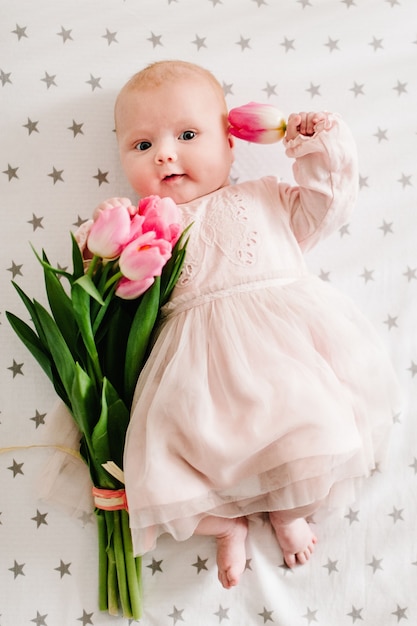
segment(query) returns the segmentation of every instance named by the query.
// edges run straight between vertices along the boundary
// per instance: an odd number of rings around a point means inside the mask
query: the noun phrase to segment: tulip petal
[[[273,143],[279,141],[284,137],[286,128],[286,123],[280,111],[272,105],[251,102],[247,104],[233,109],[229,113],[228,119],[230,126],[229,131],[231,135],[244,140],[259,143]]]
[[[154,281],[154,277],[149,277],[142,280],[134,281],[126,278],[122,278],[119,282],[115,292],[118,297],[129,300],[131,299],[135,299],[144,293],[152,285]]]
[[[94,254],[104,258],[110,259],[115,258],[119,255],[124,245],[128,242],[129,238],[131,219],[128,210],[125,206],[120,206],[106,209],[101,211],[97,219],[92,226],[87,241],[88,249]]]
[[[141,280],[147,277],[160,275],[163,267],[171,255],[171,245],[166,240],[160,239],[155,239],[155,232],[144,233],[144,234],[126,246],[121,255],[119,261],[120,270],[125,277],[131,280]]]

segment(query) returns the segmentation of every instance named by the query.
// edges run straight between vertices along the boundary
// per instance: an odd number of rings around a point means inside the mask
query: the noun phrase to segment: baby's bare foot
[[[311,530],[309,525],[304,518],[298,518],[294,520],[284,522],[279,518],[279,514],[271,513],[270,518],[279,544],[282,550],[285,563],[291,568],[297,564],[305,564],[313,553],[315,544],[317,543],[317,539]]]
[[[230,519],[230,523],[224,533],[217,535],[217,555],[218,577],[224,588],[228,589],[238,584],[240,577],[244,570],[246,565],[246,557],[245,542],[247,534],[247,522],[246,518]]]

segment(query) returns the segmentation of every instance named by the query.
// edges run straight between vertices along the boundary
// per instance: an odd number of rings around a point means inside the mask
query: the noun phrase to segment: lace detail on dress
[[[231,189],[230,193],[226,193],[208,203],[205,215],[194,219],[185,263],[177,285],[186,286],[192,281],[202,261],[202,251],[205,246],[217,246],[228,260],[235,265],[242,266],[254,266],[257,261],[257,252],[259,244],[259,234],[255,227],[256,225],[249,218],[249,212],[245,205],[244,199],[240,193]]]

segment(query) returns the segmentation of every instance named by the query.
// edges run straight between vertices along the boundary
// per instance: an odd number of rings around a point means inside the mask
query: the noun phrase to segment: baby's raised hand
[[[321,122],[326,122],[328,118],[327,112],[322,111],[320,112],[303,112],[290,114],[287,122],[286,137],[287,141],[293,139],[298,135],[311,136],[316,132],[317,125]]]
[[[131,209],[132,216],[136,211],[136,207],[133,206],[131,201],[129,198],[121,197],[114,197],[102,202],[94,209],[93,216],[93,220],[96,220],[100,212],[105,209],[114,208],[118,206],[125,206],[129,209]]]

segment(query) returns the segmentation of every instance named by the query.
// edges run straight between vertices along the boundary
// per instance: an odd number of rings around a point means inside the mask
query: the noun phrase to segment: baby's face
[[[142,197],[153,195],[172,198],[178,204],[185,203],[212,192],[228,184],[231,165],[233,161],[233,140],[228,134],[225,108],[219,95],[204,79],[190,80],[185,78],[159,86],[125,92],[119,100],[116,112],[117,135],[122,167],[133,189]]]

